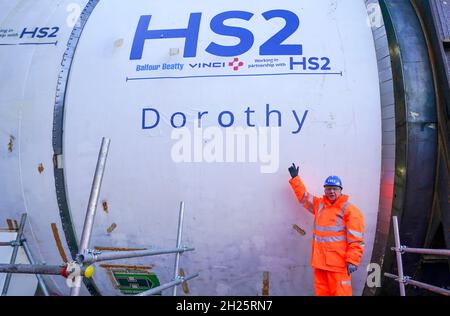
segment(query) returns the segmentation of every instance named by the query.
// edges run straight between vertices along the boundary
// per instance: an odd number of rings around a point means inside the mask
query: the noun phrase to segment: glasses
[[[337,192],[341,191],[341,188],[339,187],[327,187],[326,186],[325,191],[329,192],[333,191]]]

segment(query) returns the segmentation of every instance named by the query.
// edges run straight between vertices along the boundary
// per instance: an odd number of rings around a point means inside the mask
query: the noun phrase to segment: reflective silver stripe
[[[306,200],[306,194],[307,194],[305,190],[305,194],[304,192],[303,196],[301,200],[301,204],[304,204]]]
[[[322,226],[316,225],[314,222],[314,229],[318,231],[325,232],[333,231],[334,232],[338,232],[345,231],[345,227],[341,226]]]
[[[338,219],[336,225],[336,226],[340,226],[342,224],[342,220],[345,213],[346,208],[351,204],[348,202],[347,202],[342,206],[341,211],[338,215]]]
[[[318,214],[322,211],[323,207],[323,203],[321,203],[318,208],[317,213]]]
[[[315,222],[318,221],[321,215],[321,212],[324,206],[323,203],[321,203],[318,208],[315,215]]]
[[[351,285],[351,281],[341,281],[341,284],[344,285]]]
[[[348,233],[353,236],[359,238],[363,238],[363,233],[358,232],[353,230],[347,229],[347,233]]]
[[[315,235],[313,235],[313,239],[318,242],[331,242],[346,241],[346,236],[337,236],[323,237],[319,237]]]
[[[309,205],[308,204],[308,209],[312,214],[313,212],[313,195],[311,194],[310,193],[308,201]]]
[[[365,244],[364,242],[357,240],[348,240],[348,244],[357,243],[359,243],[359,245],[364,246]]]

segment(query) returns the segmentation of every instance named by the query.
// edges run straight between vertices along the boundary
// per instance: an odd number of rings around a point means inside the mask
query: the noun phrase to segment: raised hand
[[[288,169],[292,178],[294,178],[298,176],[299,172],[299,167],[297,166],[293,163],[291,167],[288,168],[290,169]]]

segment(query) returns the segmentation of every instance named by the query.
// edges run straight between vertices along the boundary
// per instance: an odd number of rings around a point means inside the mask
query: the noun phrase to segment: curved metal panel
[[[440,211],[447,247],[450,247],[450,206],[447,199],[448,193],[448,180],[450,169],[450,136],[449,132],[450,120],[450,47],[449,43],[450,35],[450,24],[449,26],[450,8],[442,1],[430,0],[432,1],[413,1],[416,7],[416,11],[420,12],[420,16],[423,21],[424,27],[427,31],[431,57],[434,64],[435,79],[437,94],[439,98],[438,111],[438,122],[440,142],[440,147],[441,156],[439,166],[439,175],[438,186],[436,189],[439,202]]]
[[[323,180],[331,173],[345,175],[345,189],[364,214],[367,222],[366,239],[367,248],[361,264],[365,266],[370,259],[378,211],[381,158],[381,114],[378,70],[371,29],[367,27],[367,10],[363,1],[352,3],[345,1],[292,2],[282,7],[299,14],[303,26],[291,41],[301,43],[310,56],[328,55],[334,62],[332,75],[290,75],[302,71],[302,57],[280,56],[276,65],[266,67],[269,59],[260,57],[260,45],[284,24],[267,24],[262,14],[275,8],[272,0],[241,4],[237,0],[227,2],[227,7],[254,12],[254,20],[242,24],[260,38],[248,52],[238,56],[248,67],[230,68],[234,58],[212,56],[206,49],[216,37],[210,27],[210,21],[225,9],[205,1],[196,1],[196,7],[203,12],[196,58],[184,57],[185,39],[151,39],[146,42],[142,60],[129,59],[141,16],[152,14],[150,30],[178,29],[187,27],[197,11],[187,5],[174,12],[167,11],[167,6],[177,6],[175,0],[165,3],[138,1],[132,6],[117,0],[99,3],[78,45],[70,77],[64,126],[64,155],[68,197],[76,229],[82,228],[85,199],[101,136],[111,138],[111,148],[100,199],[107,200],[111,211],[99,213],[92,239],[95,244],[125,247],[148,247],[151,242],[171,246],[176,223],[174,214],[179,200],[184,200],[188,209],[185,239],[197,250],[183,258],[184,271],[201,271],[201,277],[190,285],[191,293],[202,295],[253,295],[261,291],[258,285],[264,272],[271,272],[271,295],[313,295],[312,270],[309,266],[312,217],[297,205],[287,182],[288,174],[284,167],[301,160],[302,176],[312,192],[321,195]],[[247,107],[254,108],[258,126],[270,126],[267,119],[271,109],[277,109],[285,123],[280,123],[280,164],[273,177],[262,174],[259,166],[253,162],[234,164],[224,159],[204,161],[202,148],[198,157],[174,157],[177,131],[173,126],[179,116],[186,116],[186,129],[197,144],[194,120],[201,114],[204,128],[225,131],[218,119],[227,111],[236,115],[236,127],[248,127],[247,120],[243,115]],[[173,274],[165,267],[172,266],[172,258],[157,257],[132,261],[144,265],[154,264],[153,272],[162,280],[170,280]],[[294,111],[310,112],[301,135],[293,135]],[[356,296],[362,292],[367,277],[363,268],[353,276],[353,288]],[[95,280],[104,295],[112,295],[117,293],[106,276]],[[307,234],[298,237],[291,232],[294,222],[304,227]],[[161,120],[152,129],[153,115],[160,112]],[[209,67],[218,60],[220,68]],[[169,69],[168,64],[180,67]]]
[[[85,7],[79,18],[79,23],[76,24],[67,43],[67,48],[61,64],[61,69],[57,84],[55,105],[54,110],[53,135],[54,163],[54,169],[56,192],[61,219],[62,224],[67,243],[71,253],[72,258],[75,258],[78,251],[78,246],[76,232],[74,227],[70,210],[67,199],[66,188],[66,184],[62,160],[63,158],[63,133],[64,109],[66,90],[73,58],[74,56],[78,41],[90,15],[99,1],[100,0],[90,0]],[[84,278],[84,282],[87,288],[92,295],[100,295],[93,280]]]
[[[391,211],[393,198],[393,186],[395,174],[395,146],[396,142],[395,127],[395,104],[393,84],[393,78],[390,55],[386,31],[383,18],[378,0],[367,0],[366,3],[371,21],[374,42],[377,55],[379,78],[381,100],[382,126],[382,150],[381,173],[379,204],[376,231],[371,260],[370,262],[382,266],[389,235]],[[362,295],[376,295],[376,287],[369,287],[367,283]]]
[[[396,167],[394,187],[394,199],[392,207],[392,215],[397,215],[400,220],[401,243],[412,247],[422,247],[425,239],[430,209],[432,205],[436,165],[437,136],[436,123],[436,102],[434,92],[433,79],[426,44],[419,21],[410,2],[397,0],[381,0],[380,3],[385,21],[391,56],[394,79],[394,86],[396,121]],[[413,276],[418,264],[419,255],[409,255],[403,259],[405,275]],[[393,254],[388,246],[383,264],[383,271],[391,271],[393,260]],[[397,285],[385,282],[382,292],[387,293]],[[388,245],[393,245],[391,231]]]
[[[303,45],[297,56],[281,55],[276,58],[262,58],[261,47],[285,27],[282,19],[266,20],[267,12],[279,12],[280,6],[272,0],[255,2],[229,1],[226,8],[207,1],[196,1],[179,7],[178,1],[161,2],[135,1],[131,4],[119,0],[99,1],[91,15],[92,0],[83,13],[80,26],[74,30],[67,9],[73,0],[45,0],[58,9],[51,24],[64,31],[53,54],[27,46],[27,63],[9,46],[1,48],[10,58],[0,64],[17,76],[10,83],[10,99],[2,97],[20,117],[20,134],[14,142],[7,133],[13,151],[0,156],[1,170],[7,170],[10,160],[20,161],[23,184],[6,191],[21,175],[6,173],[3,195],[23,194],[38,244],[46,262],[58,262],[62,256],[53,241],[52,229],[61,218],[72,256],[78,252],[76,229],[80,234],[97,153],[99,136],[111,137],[113,144],[102,191],[103,211],[98,216],[92,244],[102,249],[123,249],[173,245],[178,201],[183,200],[188,207],[184,240],[196,248],[195,252],[182,258],[183,270],[189,273],[200,270],[201,276],[189,286],[191,295],[252,295],[266,293],[270,273],[270,295],[308,295],[314,293],[310,263],[312,217],[298,204],[289,187],[286,166],[300,160],[302,175],[312,193],[322,194],[322,180],[331,173],[343,175],[346,191],[366,217],[366,249],[360,266],[365,267],[370,261],[379,210],[382,136],[387,139],[393,124],[393,102],[381,108],[381,98],[388,100],[389,71],[379,72],[389,59],[377,58],[372,32],[367,25],[368,14],[364,1],[352,3],[346,0],[297,1],[281,5],[302,21],[289,42]],[[256,153],[256,159],[219,158],[218,143],[201,134],[185,147],[202,143],[200,162],[194,157],[180,157],[174,149],[183,144],[173,138],[184,119],[196,133],[194,121],[200,115],[206,131],[225,141],[231,128],[221,119],[229,117],[238,130],[245,127],[251,132],[258,132],[256,142],[246,146],[244,154]],[[253,34],[255,40],[249,51],[233,58],[210,53],[207,48],[211,42],[234,46],[233,37],[219,35],[209,23],[230,9],[254,13],[252,21],[233,21]],[[181,38],[154,38],[145,40],[142,60],[130,59],[135,37],[150,30],[182,30],[187,25],[193,26],[197,57],[184,57],[183,48],[192,48],[194,41]],[[128,267],[148,268],[159,281],[171,280],[172,257],[149,259],[141,258],[126,263]],[[118,289],[110,266],[100,268],[95,277],[96,285],[103,295],[127,294]],[[354,294],[359,295],[365,284],[367,273],[362,267],[353,276]],[[265,127],[279,128],[279,147],[266,146],[275,143],[259,130]],[[393,144],[383,143],[383,157],[391,158],[386,164],[393,164]],[[42,12],[37,25],[45,30],[48,5],[40,3]],[[150,128],[153,116],[150,107],[161,114],[158,127]],[[0,208],[21,209],[20,201],[9,200]],[[21,10],[17,25],[29,24],[27,10]],[[153,15],[148,30],[138,22],[149,14]],[[64,280],[57,280],[60,295],[67,291]],[[78,0],[77,13],[89,0]],[[1,125],[9,127],[8,120],[0,115]],[[27,92],[24,96],[18,88],[24,86]],[[2,71],[2,78],[9,77],[9,73]],[[20,144],[20,158],[15,150]],[[295,18],[288,24],[296,26]],[[224,144],[234,151],[234,145]],[[200,10],[203,17],[198,25]],[[29,4],[28,0],[14,0]]]

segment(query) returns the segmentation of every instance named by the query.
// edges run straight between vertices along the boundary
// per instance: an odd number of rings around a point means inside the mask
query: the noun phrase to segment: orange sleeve
[[[360,210],[356,207],[351,204],[343,218],[345,219],[346,225],[347,240],[348,244],[346,256],[346,261],[355,265],[359,267],[364,250],[365,243],[364,238],[364,229],[365,231],[364,217]]]
[[[289,182],[298,200],[302,206],[313,214],[315,214],[321,199],[317,197],[314,196],[308,192],[307,191],[305,186],[301,180],[299,176],[289,180]]]

